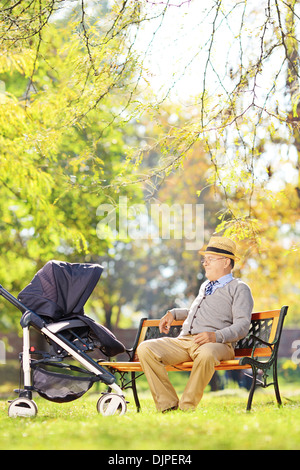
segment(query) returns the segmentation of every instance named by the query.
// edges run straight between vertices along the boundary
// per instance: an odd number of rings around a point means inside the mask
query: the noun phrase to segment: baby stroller
[[[32,393],[36,392],[45,399],[61,403],[77,399],[87,392],[95,382],[100,381],[108,386],[108,392],[103,393],[97,403],[97,411],[104,415],[125,414],[127,406],[121,388],[116,384],[114,376],[101,365],[101,360],[95,360],[88,354],[95,350],[101,351],[107,358],[126,351],[124,345],[107,329],[84,314],[84,306],[94,289],[104,269],[100,265],[84,263],[70,263],[52,260],[36,273],[29,285],[22,290],[17,299],[0,285],[0,294],[22,312],[21,325],[23,332],[23,350],[20,354],[20,382],[23,375],[23,388],[14,391],[20,396],[9,403],[8,413],[9,417],[26,416],[35,416],[37,412],[37,405],[32,399]],[[36,350],[30,344],[30,327],[32,327],[44,336],[48,344],[45,351]],[[69,362],[78,361],[81,367],[66,363],[67,357]]]

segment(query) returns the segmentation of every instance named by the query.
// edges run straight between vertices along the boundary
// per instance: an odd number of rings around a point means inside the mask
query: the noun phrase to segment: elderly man
[[[163,412],[175,409],[187,410],[196,408],[202,397],[205,388],[213,376],[215,366],[223,360],[229,360],[234,358],[234,345],[240,339],[246,336],[249,330],[253,305],[253,298],[249,287],[239,279],[235,279],[231,272],[234,266],[236,247],[233,241],[224,237],[212,237],[205,251],[199,251],[204,257],[202,262],[205,268],[207,280],[201,286],[198,295],[189,309],[177,308],[168,311],[161,319],[159,327],[161,333],[168,333],[173,320],[185,319],[180,335],[176,338],[164,337],[142,342],[138,348],[137,353],[148,382],[157,410]],[[179,401],[175,390],[170,382],[164,366],[177,364],[190,360],[194,361],[191,373],[183,394]]]

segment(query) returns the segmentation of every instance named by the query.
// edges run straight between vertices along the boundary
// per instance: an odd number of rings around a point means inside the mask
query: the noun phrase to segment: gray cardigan
[[[185,319],[180,336],[192,335],[204,332],[216,332],[216,341],[222,343],[234,343],[248,334],[251,319],[251,315],[254,303],[250,288],[242,281],[238,279],[234,279],[222,287],[217,288],[213,294],[205,297],[205,289],[207,282],[203,283],[201,287],[198,295],[189,309],[185,308],[175,308],[170,311],[176,320],[181,320]]]

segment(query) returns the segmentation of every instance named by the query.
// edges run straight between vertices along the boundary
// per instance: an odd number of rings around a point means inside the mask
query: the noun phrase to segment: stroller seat
[[[91,335],[91,330],[82,320],[78,319],[70,319],[66,320],[47,324],[47,329],[56,335],[60,332],[67,339],[71,341],[76,347],[82,351],[94,351],[95,348],[102,349],[104,348],[99,340],[98,342],[96,336],[93,341]],[[59,347],[54,341],[48,340],[50,347],[49,353],[52,358],[55,356],[60,357],[65,357],[69,355],[64,349]]]
[[[57,333],[64,330],[72,328],[82,328],[87,326],[85,324],[82,320],[76,319],[73,320],[62,321],[55,323],[50,324],[49,323],[48,328],[51,332],[56,334]]]

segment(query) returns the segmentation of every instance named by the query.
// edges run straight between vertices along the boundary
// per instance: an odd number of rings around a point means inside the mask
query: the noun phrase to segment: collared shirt
[[[223,287],[234,279],[234,278],[232,274],[233,273],[229,273],[229,274],[223,276],[217,280],[216,284],[212,287],[212,291],[211,295],[214,293],[217,288]]]

